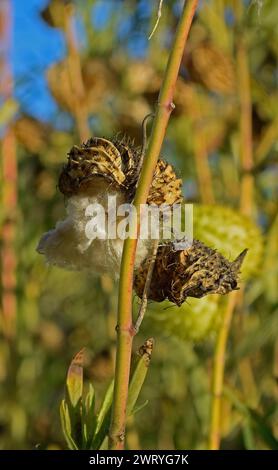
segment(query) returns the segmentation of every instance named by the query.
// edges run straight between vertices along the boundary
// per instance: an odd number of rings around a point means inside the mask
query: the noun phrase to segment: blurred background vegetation
[[[81,348],[86,347],[85,377],[94,383],[99,401],[113,374],[117,285],[109,274],[96,278],[89,274],[70,272],[47,266],[36,252],[36,245],[42,233],[50,229],[65,214],[64,201],[56,186],[58,174],[71,146],[93,135],[111,137],[117,133],[128,134],[140,145],[142,119],[154,109],[173,34],[181,8],[181,1],[164,0],[159,26],[149,42],[148,37],[156,20],[159,1],[61,0],[2,0],[0,7],[1,145],[1,235],[0,448],[66,448],[59,421],[59,404],[64,392],[65,377],[71,359]],[[246,286],[234,314],[228,341],[221,425],[222,448],[237,449],[277,448],[278,430],[277,390],[278,368],[278,220],[277,203],[278,69],[278,1],[202,0],[199,6],[181,68],[175,98],[176,108],[172,116],[164,145],[163,154],[183,179],[185,200],[219,207],[210,217],[209,207],[201,209],[200,237],[211,242],[227,255],[237,254],[247,246],[253,250],[249,262],[257,268],[243,275]],[[140,400],[149,403],[128,422],[127,447],[135,449],[206,448],[211,400],[210,390],[215,339],[226,300],[211,296],[201,300],[192,299],[179,310],[152,303],[135,345],[140,345],[146,337],[155,336],[155,348],[148,376]],[[242,227],[245,246],[234,246],[234,227]],[[248,228],[247,216],[251,218],[264,235]],[[226,226],[226,239],[218,228]]]

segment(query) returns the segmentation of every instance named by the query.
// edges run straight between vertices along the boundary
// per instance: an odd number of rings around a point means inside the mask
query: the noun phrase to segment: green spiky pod
[[[233,259],[245,248],[249,248],[241,268],[241,279],[245,281],[253,277],[258,271],[261,265],[263,250],[263,237],[258,227],[248,218],[229,208],[218,206],[195,205],[194,210],[194,236],[209,246],[215,249],[229,259]],[[175,336],[183,340],[201,341],[213,336],[220,326],[222,317],[227,301],[227,296],[215,295],[208,295],[202,298],[189,298],[179,306],[168,300],[159,303],[151,302],[149,306],[149,313],[146,320],[149,327],[166,334]]]
[[[241,279],[245,281],[256,275],[261,265],[264,247],[263,237],[259,228],[250,218],[239,213],[239,212],[228,207],[220,206],[199,205],[195,204],[193,209],[194,213],[194,237],[200,240],[207,245],[218,250],[227,258],[231,260],[237,256],[239,252],[246,248],[249,249],[247,253],[241,268]]]

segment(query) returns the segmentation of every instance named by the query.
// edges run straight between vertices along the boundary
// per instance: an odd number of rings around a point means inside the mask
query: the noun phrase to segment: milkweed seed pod
[[[216,206],[197,204],[194,207],[194,216],[193,225],[194,237],[201,240],[208,246],[215,247],[229,260],[236,258],[238,254],[246,247],[248,251],[241,268],[241,278],[245,281],[257,275],[262,265],[264,248],[264,239],[260,229],[249,217],[241,214],[232,208],[221,206]]]
[[[102,138],[95,137],[90,139],[84,144],[80,146],[74,146],[69,153],[68,158],[68,162],[63,169],[59,179],[58,185],[61,192],[65,195],[69,197],[75,194],[83,193],[91,195],[99,191],[99,180],[103,186],[117,189],[123,192],[126,196],[125,202],[131,202],[133,198],[140,171],[140,150],[134,147],[128,139],[115,139],[112,141]],[[171,165],[167,163],[163,160],[159,160],[155,170],[152,183],[147,201],[148,204],[157,204],[155,205],[167,204],[171,205],[182,201],[181,188],[182,181],[176,175]]]
[[[41,11],[41,16],[46,23],[50,26],[57,28],[64,28],[65,24],[65,14],[72,14],[74,9],[73,5],[73,1],[69,0],[51,0],[46,7]]]
[[[102,61],[98,59],[84,61],[81,71],[85,92],[82,96],[78,96],[78,105],[81,105],[86,108],[88,112],[93,111],[95,114],[103,104],[104,100],[107,98],[109,90],[115,86],[115,79],[109,67]],[[54,64],[47,70],[46,75],[49,88],[53,96],[59,105],[65,110],[73,114],[76,112],[76,91],[72,89],[72,86],[70,76],[70,68],[72,65],[69,58],[65,58],[64,60]]]
[[[124,84],[128,91],[133,94],[156,93],[159,91],[161,84],[161,79],[160,75],[156,70],[150,63],[149,61],[133,61],[135,62],[128,63],[125,72],[124,80]]]
[[[130,203],[133,199],[140,171],[140,151],[134,147],[128,139],[116,139],[112,141],[102,138],[95,137],[80,146],[74,146],[68,154],[68,161],[62,170],[58,184],[60,191],[66,196],[68,218],[57,223],[56,228],[43,235],[37,249],[39,253],[44,254],[49,263],[68,269],[88,269],[100,273],[110,271],[117,276],[120,264],[124,237],[119,236],[119,231],[114,239],[108,237],[106,224],[109,213],[108,196],[116,196],[118,205],[125,203]],[[165,204],[170,205],[181,201],[181,180],[177,178],[171,165],[159,159],[154,173],[147,203],[160,205]],[[105,219],[101,234],[103,238],[88,239],[86,232],[88,217],[86,217],[86,208],[93,203],[101,204],[105,211]],[[148,240],[139,240],[136,259],[136,267],[146,257],[150,244]]]
[[[207,41],[198,44],[194,47],[189,55],[185,57],[185,64],[193,80],[203,84],[208,90],[221,94],[233,94],[235,90],[235,83],[236,83],[234,66],[231,57],[226,54],[220,49],[213,44]]]
[[[80,146],[74,146],[70,151],[68,155],[68,162],[64,167],[59,178],[58,186],[61,192],[68,197],[79,193],[92,194],[96,195],[99,191],[99,180],[105,188],[113,187],[123,191],[127,191],[134,187],[138,178],[138,169],[140,157],[139,151],[132,152],[130,146],[123,141],[115,144],[107,139],[95,137],[90,139],[84,144]]]
[[[50,128],[46,125],[27,115],[22,115],[14,124],[14,129],[17,139],[25,148],[29,152],[34,154],[40,152],[45,149],[48,140]]]
[[[110,95],[117,87],[117,75],[111,66],[106,61],[99,58],[95,58],[93,59],[87,59],[82,65],[82,77],[86,94],[86,104],[89,112],[95,113],[103,109],[103,103],[110,99]]]
[[[261,267],[264,247],[264,240],[258,227],[247,217],[240,214],[232,209],[220,206],[196,205],[194,207],[193,232],[195,237],[201,240],[205,246],[197,256],[199,249],[192,247],[199,260],[194,268],[189,271],[195,281],[201,273],[197,271],[202,263],[207,263],[204,257],[210,253],[206,246],[215,247],[225,257],[223,266],[227,266],[228,272],[224,268],[223,272],[230,273],[228,277],[228,285],[233,286],[231,282],[235,275],[237,283],[239,270],[241,272],[240,279],[244,281],[254,277]],[[226,306],[226,297],[221,295],[208,295],[199,299],[190,296],[195,291],[187,284],[183,293],[187,290],[188,299],[178,307],[174,301],[166,300],[158,303],[150,301],[149,312],[146,319],[150,327],[164,334],[175,336],[183,340],[187,339],[199,341],[209,337],[217,331],[221,323],[222,316]],[[212,249],[212,259],[208,262],[209,276],[205,272],[205,278],[201,277],[199,287],[209,288],[213,287],[215,272],[209,269],[215,263],[214,256],[222,263],[219,254],[215,255]],[[177,284],[172,286],[175,300],[180,298],[177,294],[177,290],[183,284],[178,280]],[[137,282],[141,281],[141,286],[136,288],[142,290],[142,285],[145,277],[141,275],[141,278],[137,278]],[[181,254],[176,258],[184,263],[187,259]],[[232,260],[237,257],[241,253],[234,265]],[[241,252],[244,248],[248,248],[247,253]],[[159,289],[155,286],[157,296]],[[209,282],[202,283],[207,278]],[[183,264],[180,263],[180,270]]]
[[[176,250],[174,244],[170,243],[159,248],[157,254],[148,296],[149,300],[152,300],[160,302],[167,299],[179,306],[189,297],[200,298],[208,294],[226,294],[238,288],[238,279],[240,268],[247,251],[246,249],[232,262],[228,261],[223,255],[215,250],[208,247],[198,240],[194,240],[192,246],[183,250]],[[149,266],[149,261],[148,259],[140,265],[134,281],[134,287],[138,296],[142,297],[146,278]]]
[[[171,336],[183,341],[189,341],[198,342],[206,340],[213,339],[221,324],[223,316],[227,303],[227,296],[213,295],[209,295],[200,299],[190,298],[179,307],[169,301],[164,301],[160,303],[150,302],[148,309],[148,313],[145,318],[144,322],[144,326],[147,330],[151,329],[155,334],[162,335]]]
[[[69,77],[69,63],[68,58],[58,63],[53,64],[46,72],[46,77],[48,84],[50,90],[54,98],[62,109],[74,114],[75,110],[75,100],[71,84]]]

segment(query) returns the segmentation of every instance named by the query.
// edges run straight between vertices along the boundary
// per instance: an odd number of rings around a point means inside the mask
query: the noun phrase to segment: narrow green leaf
[[[251,420],[247,418],[243,424],[243,428],[242,430],[243,434],[243,438],[246,451],[247,450],[255,450],[256,448],[253,430],[250,422]]]
[[[68,446],[70,450],[78,450],[78,447],[75,442],[71,434],[72,428],[71,430],[71,425],[69,411],[68,407],[65,401],[66,400],[62,400],[60,407],[60,414],[61,424],[64,436]]]
[[[235,407],[239,412],[247,417],[249,416],[249,413],[248,408],[238,397],[230,387],[225,386],[224,389],[224,393],[227,398],[232,402]]]
[[[105,417],[110,408],[112,404],[113,397],[114,383],[114,379],[110,384],[107,390],[103,401],[101,407],[97,416],[97,422],[96,433],[100,430],[100,426],[101,427]]]
[[[66,384],[68,397],[72,406],[75,407],[82,398],[83,388],[83,365],[84,349],[83,349],[77,353],[73,359],[68,370]]]
[[[108,450],[108,436],[105,436],[105,437],[100,447],[100,450]]]
[[[110,419],[111,413],[111,409],[113,397],[114,383],[114,379],[110,384],[107,390],[103,401],[101,407],[97,416],[96,427],[95,433],[92,444],[92,449],[99,449],[104,439],[108,432],[109,428]]]
[[[132,413],[134,415],[138,412],[140,411],[148,405],[149,401],[147,400],[140,405],[134,407]]]
[[[228,399],[232,400],[231,401],[241,414],[243,414],[256,431],[257,431],[264,442],[273,450],[278,450],[278,441],[273,434],[270,428],[267,424],[265,418],[258,413],[257,411],[250,408],[243,403],[229,387],[224,387],[224,392]]]
[[[153,339],[148,339],[140,348],[135,358],[132,368],[129,389],[129,393],[127,407],[127,414],[128,416],[134,412],[135,405],[147,373],[153,346]],[[92,449],[96,449],[103,448],[105,445],[104,441],[109,431],[110,418],[111,414],[111,409],[113,397],[114,381],[112,381],[108,388],[101,407],[97,417],[97,422],[95,434],[92,444]],[[138,411],[147,405],[145,402],[141,407],[138,407],[136,411]]]
[[[250,409],[249,408],[249,412],[256,429],[265,443],[273,450],[278,450],[278,441],[273,434],[270,428],[265,421],[265,420],[257,411]]]
[[[252,331],[252,334],[248,335],[238,344],[236,349],[233,353],[230,361],[232,365],[236,364],[239,359],[246,356],[250,355],[255,352],[253,351],[260,350],[265,344],[269,344],[277,338],[278,332],[278,312],[276,308],[269,316],[264,319],[254,331]]]
[[[82,405],[83,383],[83,365],[84,349],[83,349],[77,353],[73,359],[68,370],[66,384],[66,402],[68,406],[69,414],[71,425],[71,435],[79,449],[82,448],[84,439],[82,425]]]
[[[127,414],[128,416],[132,414],[139,395],[147,374],[148,369],[153,348],[153,339],[151,338],[146,340],[139,350],[135,358],[132,368],[131,377],[129,387],[129,391],[127,407]]]
[[[82,448],[88,449],[90,448],[95,431],[96,426],[95,403],[95,393],[92,384],[89,384],[89,388],[85,398],[85,402],[82,408],[82,421],[83,437],[83,441]]]

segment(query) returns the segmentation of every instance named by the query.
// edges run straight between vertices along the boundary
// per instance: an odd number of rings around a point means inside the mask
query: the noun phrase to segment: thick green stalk
[[[138,233],[140,229],[139,222],[140,205],[146,203],[154,172],[160,152],[170,115],[174,107],[173,102],[174,90],[184,49],[194,14],[199,0],[188,0],[185,4],[180,18],[164,77],[160,93],[148,148],[144,160],[134,202],[137,212],[133,216],[130,225],[131,237],[125,240],[121,265],[118,305],[117,332],[117,345],[115,379],[114,393],[111,423],[109,437],[109,449],[120,450],[124,448],[124,440],[126,420],[126,408],[127,404],[131,354],[133,337],[135,333],[132,321],[132,299],[133,275]]]

